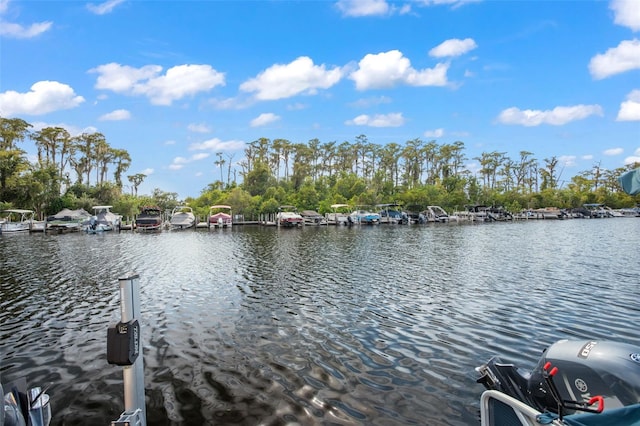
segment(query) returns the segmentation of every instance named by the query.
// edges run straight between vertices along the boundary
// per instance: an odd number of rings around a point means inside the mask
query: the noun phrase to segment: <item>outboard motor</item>
[[[557,413],[563,408],[568,412],[580,410],[598,400],[605,410],[640,403],[640,348],[629,344],[608,341],[586,340],[573,341],[561,340],[547,348],[533,371],[527,372],[495,357],[476,369],[482,375],[477,381],[489,389],[497,390],[517,399],[541,411],[549,411]]]

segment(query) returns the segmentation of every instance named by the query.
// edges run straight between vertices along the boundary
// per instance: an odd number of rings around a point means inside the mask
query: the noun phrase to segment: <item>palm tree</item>
[[[213,163],[220,168],[220,176],[221,174],[220,185],[221,189],[224,184],[223,175],[223,165],[225,164],[225,160],[222,157],[222,152],[219,152],[215,154],[218,156],[218,160],[217,160]]]
[[[132,191],[135,191],[135,196],[137,196],[138,188],[139,186],[147,176],[145,174],[139,173],[138,174],[132,175],[127,176],[128,179],[132,186]]]
[[[105,181],[108,170],[108,166],[111,162],[113,158],[112,152],[109,145],[103,135],[102,139],[97,137],[95,145],[94,156],[93,158],[95,162],[96,170],[96,179],[98,185],[102,185]]]
[[[90,134],[84,133],[78,136],[73,139],[76,154],[80,154],[80,157],[72,159],[72,165],[78,175],[79,182],[82,183],[82,174],[86,175],[86,185],[90,186],[90,176],[93,169],[96,164],[101,164],[97,157],[98,146],[102,146],[101,151],[106,152],[106,138],[100,133],[96,132]]]
[[[0,117],[0,150],[7,151],[17,149],[17,145],[15,143],[19,141],[23,141],[29,134],[28,130],[32,125],[21,119],[16,118],[14,119],[8,119]]]
[[[130,155],[127,150],[121,149],[115,149],[111,149],[113,164],[115,165],[114,178],[117,186],[122,190],[122,174],[130,167],[131,163],[131,159]]]
[[[283,143],[286,141],[283,139],[276,139],[273,141],[272,148],[273,150],[270,157],[270,164],[273,170],[273,174],[274,174],[278,182],[280,178],[280,166],[282,155]]]
[[[23,141],[29,134],[28,130],[32,125],[21,119],[8,119],[0,117],[0,195],[3,195],[7,187],[7,183],[9,179],[28,167],[28,162],[25,156],[25,151],[17,148],[16,142]]]

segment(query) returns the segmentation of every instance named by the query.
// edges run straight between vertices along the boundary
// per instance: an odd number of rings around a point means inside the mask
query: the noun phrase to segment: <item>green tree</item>
[[[32,125],[21,119],[16,118],[12,119],[8,119],[0,117],[0,198],[6,199],[11,197],[6,197],[11,192],[15,193],[15,188],[9,188],[12,179],[14,179],[22,172],[27,169],[29,164],[26,158],[26,153],[22,149],[18,148],[17,143],[22,141],[29,136],[29,129]]]

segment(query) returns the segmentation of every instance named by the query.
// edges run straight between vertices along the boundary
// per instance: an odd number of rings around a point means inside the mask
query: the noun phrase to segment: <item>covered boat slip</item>
[[[54,233],[61,233],[76,232],[82,229],[82,224],[90,219],[92,215],[82,208],[75,210],[71,210],[66,208],[56,214],[46,218],[46,231]]]
[[[116,230],[120,231],[121,219],[121,215],[114,213],[110,210],[113,207],[109,205],[93,206],[94,215],[83,223],[84,231],[88,233],[95,233]]]
[[[210,229],[215,228],[224,228],[233,226],[233,221],[232,210],[231,206],[225,205],[214,205],[209,208],[209,214],[208,218],[207,225]]]
[[[0,233],[27,232],[31,230],[34,220],[34,211],[23,209],[5,209],[0,215]]]
[[[598,413],[581,413],[568,415],[560,419],[555,413],[543,413],[524,403],[504,393],[494,390],[486,390],[481,397],[481,426],[500,426],[504,425],[517,426],[538,426],[542,425],[563,426],[640,426],[640,404],[622,407]]]
[[[154,231],[161,230],[164,222],[162,211],[159,207],[155,206],[145,206],[141,208],[141,212],[135,220],[135,229],[141,232]]]

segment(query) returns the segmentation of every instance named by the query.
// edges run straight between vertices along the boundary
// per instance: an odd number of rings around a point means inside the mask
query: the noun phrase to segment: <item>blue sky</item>
[[[328,1],[158,1],[112,0],[105,2],[0,0],[0,116],[23,118],[37,130],[49,126],[65,127],[72,134],[100,131],[112,147],[126,149],[133,158],[128,174],[143,173],[148,175],[138,192],[150,194],[154,188],[195,198],[210,183],[220,179],[220,169],[214,164],[219,154],[239,172],[245,144],[262,137],[305,143],[312,139],[340,144],[364,134],[371,143],[402,143],[417,138],[442,144],[463,141],[469,170],[478,170],[476,159],[484,152],[503,152],[516,161],[524,150],[540,161],[555,156],[561,161],[561,181],[597,165],[610,170],[640,159],[640,0],[584,1],[517,1],[419,0],[396,2],[382,0]],[[29,142],[22,147],[33,155],[36,149]]]

